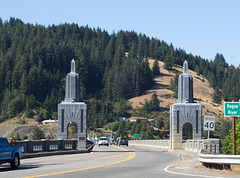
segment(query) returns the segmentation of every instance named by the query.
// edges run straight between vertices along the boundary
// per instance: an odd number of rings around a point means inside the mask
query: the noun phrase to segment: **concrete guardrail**
[[[17,146],[21,146],[23,154],[26,153],[42,152],[57,151],[74,150],[78,149],[77,148],[77,141],[76,139],[70,140],[51,140],[43,139],[41,140],[31,140],[17,141],[16,144]]]
[[[182,149],[189,151],[198,153],[201,151],[205,152],[203,153],[215,154],[219,154],[219,139],[208,139],[196,140],[191,139],[187,140],[184,140],[182,143]],[[170,144],[170,140],[129,140],[129,144],[132,145],[136,145],[150,147],[155,147],[167,149],[171,149]]]
[[[136,145],[150,147],[156,147],[161,148],[170,149],[170,140],[129,140],[129,144],[132,145]]]
[[[86,153],[91,152],[94,146],[93,142],[87,140],[87,148],[82,150],[78,150],[77,147],[77,141],[76,139],[68,140],[51,140],[43,139],[41,140],[29,140],[19,141],[11,143],[13,145],[20,146],[22,147],[23,157],[24,158],[28,158],[44,156],[56,155],[65,154],[69,154]]]

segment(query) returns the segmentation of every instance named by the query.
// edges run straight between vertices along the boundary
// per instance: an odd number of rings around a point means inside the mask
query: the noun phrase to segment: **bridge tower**
[[[183,74],[180,75],[178,81],[178,100],[175,104],[170,107],[170,137],[171,149],[182,149],[183,133],[185,134],[185,140],[187,135],[187,139],[201,139],[202,131],[202,108],[200,104],[194,103],[193,94],[193,80],[192,76],[188,73],[188,64],[186,60],[183,65]]]
[[[86,149],[87,129],[86,119],[87,113],[87,106],[84,102],[80,102],[80,93],[79,78],[79,74],[75,72],[75,63],[74,58],[71,62],[71,69],[70,73],[67,74],[66,79],[66,85],[65,100],[58,104],[58,139],[67,139],[68,135],[68,125],[72,123],[76,124],[77,126],[78,138],[78,146],[77,144],[78,149]]]

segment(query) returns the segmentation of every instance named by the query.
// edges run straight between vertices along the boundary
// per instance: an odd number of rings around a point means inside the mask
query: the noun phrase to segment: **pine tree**
[[[150,107],[152,111],[160,111],[160,102],[158,98],[157,99],[157,94],[156,93],[152,94],[152,95],[150,103]]]
[[[219,88],[215,88],[212,98],[214,103],[219,104],[223,103],[222,102],[222,93]]]
[[[163,67],[168,70],[172,69],[173,65],[173,58],[172,54],[167,54],[164,65]]]
[[[163,118],[159,117],[161,118],[157,119],[157,123],[156,126],[159,130],[160,129],[164,126]]]
[[[198,64],[195,68],[195,70],[194,71],[198,74],[196,75],[200,75],[200,70]]]
[[[176,99],[178,96],[178,80],[179,76],[180,75],[176,74],[173,79],[170,80],[170,85],[171,83],[170,88],[174,93],[173,97],[174,96]]]
[[[157,60],[155,60],[153,64],[153,69],[152,67],[153,74],[154,76],[158,76],[160,73],[160,69],[159,64]]]
[[[31,136],[32,138],[32,140],[40,140],[45,138],[44,132],[39,128],[36,126],[34,127],[33,127]]]
[[[214,64],[218,66],[220,66],[224,68],[228,66],[228,65],[225,60],[224,56],[221,54],[217,53],[214,60]]]

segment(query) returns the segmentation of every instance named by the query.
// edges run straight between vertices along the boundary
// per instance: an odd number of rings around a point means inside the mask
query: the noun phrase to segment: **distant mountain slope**
[[[161,100],[160,105],[162,109],[162,111],[166,111],[169,112],[169,107],[174,104],[177,100],[177,99],[173,97],[173,93],[171,90],[167,89],[170,84],[170,80],[175,76],[175,73],[169,71],[163,68],[164,63],[160,61],[159,62],[159,63],[161,75],[155,78],[155,80],[156,84],[149,90],[145,91],[141,96],[137,97],[135,97],[129,100],[132,104],[134,108],[139,107],[140,107],[144,104],[145,100],[145,99],[150,100],[153,93],[155,92],[160,100]],[[195,100],[194,101],[202,105],[202,115],[213,115],[217,116],[220,115],[218,114],[223,115],[223,101],[221,105],[217,105],[213,103],[212,99],[212,95],[214,91],[212,87],[210,87],[209,82],[204,77],[204,82],[202,81],[203,77],[202,75],[198,76],[195,71],[189,70],[189,72],[193,77],[193,87],[194,91],[193,92]],[[174,68],[174,69],[180,71],[182,74],[182,66],[177,65],[179,66],[175,67]],[[154,60],[153,59],[149,59],[150,68],[152,68]]]
[[[76,64],[76,70],[79,74],[80,78],[80,97],[82,101],[88,102],[88,124],[92,127],[103,127],[105,123],[111,122],[120,115],[129,115],[125,108],[121,109],[112,109],[120,104],[122,107],[127,99],[143,94],[143,96],[134,98],[130,100],[136,106],[144,103],[144,98],[149,99],[152,92],[157,92],[161,102],[162,111],[168,111],[170,106],[178,100],[172,98],[172,92],[167,89],[171,78],[175,75],[161,68],[162,75],[155,79],[157,84],[153,87],[153,80],[152,73],[145,59],[151,58],[159,60],[162,67],[164,61],[169,65],[179,65],[176,70],[181,70],[182,63],[187,60],[189,65],[189,69],[196,71],[200,77],[193,73],[194,77],[194,96],[203,106],[204,113],[218,113],[222,112],[222,107],[216,107],[212,102],[213,89],[208,86],[212,86],[215,90],[214,94],[216,102],[222,99],[226,101],[239,100],[240,96],[240,69],[232,66],[228,66],[222,54],[217,54],[213,60],[208,60],[191,54],[187,54],[185,50],[175,48],[172,44],[168,44],[164,41],[148,37],[144,34],[139,34],[135,32],[121,31],[117,33],[108,34],[107,32],[98,28],[81,27],[76,24],[68,24],[54,25],[47,27],[39,25],[26,24],[19,19],[11,18],[7,22],[2,22],[0,17],[0,111],[0,123],[15,117],[18,117],[20,113],[29,113],[32,109],[36,110],[41,120],[54,118],[56,114],[58,104],[64,99],[65,91],[65,79],[66,75],[70,70],[70,61],[75,58]],[[205,82],[201,81],[202,76],[206,77]],[[151,59],[149,64],[153,65]]]
[[[161,75],[155,78],[155,84],[150,90],[146,90],[141,96],[132,98],[129,100],[132,104],[134,108],[140,107],[145,103],[145,99],[150,100],[153,93],[155,92],[160,100],[161,100],[160,104],[161,112],[169,112],[169,107],[175,103],[177,99],[173,97],[173,92],[167,88],[170,84],[170,81],[176,74],[163,68],[164,62],[159,61],[159,64]],[[213,104],[212,95],[214,91],[212,87],[210,87],[209,83],[205,77],[203,83],[203,76],[198,76],[195,71],[189,70],[189,72],[193,77],[193,84],[194,92],[193,90],[195,101],[196,102],[202,105],[202,115],[215,115],[217,119],[219,115],[223,115],[223,101],[221,105]],[[19,133],[20,137],[26,136],[30,139],[31,130],[36,123],[31,119],[27,119],[28,125],[18,125],[14,124],[18,121],[17,117],[4,122],[0,124],[0,136],[5,136],[7,137],[16,136],[16,133]],[[46,136],[52,136],[53,138],[57,138],[57,124],[53,125],[38,125],[44,132]],[[182,73],[182,66],[176,65],[178,67],[173,68],[181,73]],[[151,69],[152,68],[154,60],[150,58],[148,61]]]

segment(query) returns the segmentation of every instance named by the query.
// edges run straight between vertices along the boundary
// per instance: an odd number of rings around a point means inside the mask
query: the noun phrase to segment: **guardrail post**
[[[59,139],[60,145],[59,150],[64,150],[65,149],[64,146],[64,140],[62,138],[60,141]]]
[[[61,150],[61,143],[59,139],[57,142],[57,150]]]
[[[27,143],[27,150],[29,153],[33,152],[33,150],[32,141],[30,139]]]
[[[77,148],[78,140],[74,140],[73,145],[73,149],[76,150],[77,150]]]
[[[46,139],[42,141],[44,141],[44,146],[43,151],[49,151],[50,150],[49,147],[49,140]]]

